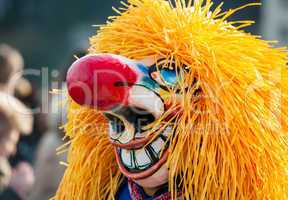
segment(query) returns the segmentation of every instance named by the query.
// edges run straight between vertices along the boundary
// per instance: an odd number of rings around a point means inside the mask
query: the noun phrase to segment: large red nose
[[[129,94],[129,90],[132,85],[136,82],[137,78],[137,74],[126,61],[120,57],[109,54],[99,54],[95,55],[88,55],[79,59],[72,64],[67,74],[67,82],[68,90],[69,94],[73,100],[77,103],[81,105],[91,106],[95,107],[100,110],[107,110],[111,109],[116,106],[121,105],[127,104]]]

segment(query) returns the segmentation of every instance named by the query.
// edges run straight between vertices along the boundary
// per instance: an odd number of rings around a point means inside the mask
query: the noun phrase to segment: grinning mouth
[[[143,144],[143,146],[139,148],[129,148],[131,149],[116,147],[117,153],[121,162],[128,172],[133,173],[138,173],[148,169],[159,162],[166,151],[168,146],[167,143],[167,137],[162,134],[160,134],[155,140],[149,143]]]
[[[121,107],[111,112],[103,113],[109,121],[110,131],[110,142],[114,145],[117,161],[123,174],[128,177],[134,179],[143,179],[155,173],[167,160],[168,137],[171,132],[171,127],[167,126],[159,135],[155,138],[151,133],[147,136],[149,130],[145,130],[144,127],[155,121],[155,117],[149,112],[140,108],[130,107]]]

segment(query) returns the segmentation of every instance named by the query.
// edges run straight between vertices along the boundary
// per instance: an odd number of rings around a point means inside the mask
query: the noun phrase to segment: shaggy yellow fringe
[[[120,8],[115,10],[120,16],[110,17],[106,25],[101,26],[97,34],[91,38],[90,53],[112,53],[139,60],[148,56],[161,55],[169,60],[173,59],[180,67],[184,65],[190,68],[180,86],[183,96],[180,105],[175,103],[174,91],[170,91],[167,97],[174,105],[154,125],[168,126],[160,121],[177,107],[178,113],[174,114],[175,124],[173,128],[177,132],[170,139],[170,146],[167,164],[169,168],[169,190],[174,198],[177,191],[182,191],[183,199],[211,200],[234,199],[263,199],[288,200],[288,71],[287,66],[288,56],[286,48],[273,48],[271,43],[243,32],[241,28],[251,25],[251,21],[228,22],[227,18],[240,9],[257,4],[249,4],[223,13],[220,5],[211,11],[212,1],[195,0],[171,2],[160,0],[129,0]],[[67,134],[71,139],[67,169],[55,198],[59,200],[90,200],[113,199],[122,179],[116,163],[113,148],[109,143],[107,132],[107,123],[100,113],[92,109],[81,107],[70,100],[68,110],[68,122],[65,127]],[[195,96],[195,91],[200,88],[201,92]]]

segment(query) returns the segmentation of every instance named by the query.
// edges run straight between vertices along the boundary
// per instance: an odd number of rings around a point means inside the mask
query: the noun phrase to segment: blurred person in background
[[[12,155],[16,152],[16,145],[19,139],[20,133],[27,135],[31,133],[32,129],[33,119],[31,110],[26,107],[26,106],[13,96],[4,92],[0,92],[0,149],[0,156],[8,157]]]
[[[55,193],[57,189],[65,170],[65,166],[61,165],[60,166],[60,162],[66,160],[66,154],[57,155],[56,149],[63,145],[64,143],[62,140],[63,134],[61,129],[57,128],[55,123],[50,130],[41,138],[37,151],[35,155],[35,163],[34,167],[35,177],[35,183],[33,189],[29,198],[29,200],[41,200],[50,199]]]
[[[34,111],[33,113],[34,121],[32,130],[31,134],[27,135],[22,135],[17,146],[18,152],[10,159],[10,163],[15,166],[20,162],[25,161],[29,163],[32,167],[35,163],[35,158],[38,146],[42,137],[48,130],[48,118],[47,114],[43,113],[37,109],[41,107],[41,103],[38,92],[40,91],[37,86],[37,84],[31,84],[27,79],[21,79],[17,85],[15,89],[15,96],[23,103],[29,108]]]
[[[16,153],[17,143],[21,134],[30,134],[32,130],[33,119],[31,111],[23,104],[17,99],[8,93],[0,92],[0,178],[0,187],[2,190],[0,193],[0,199],[7,200],[12,200],[25,199],[28,195],[31,189],[34,182],[34,177],[33,170],[31,166],[25,162],[19,163],[15,168],[11,169],[7,161],[8,158]]]
[[[30,82],[22,77],[24,66],[24,62],[22,57],[20,53],[15,49],[5,44],[0,44],[0,91],[6,92],[12,94],[13,94],[29,108],[32,109],[38,109],[41,105],[40,101],[39,101],[37,92],[38,88],[36,88],[37,83],[32,85]],[[48,128],[47,117],[43,114],[39,112],[34,112],[34,117],[35,121],[32,132],[29,136],[22,136],[18,145],[18,150],[15,156],[10,159],[11,165],[16,166],[20,161],[25,161],[32,165],[34,160],[35,151],[42,135],[42,134],[46,132]]]
[[[87,53],[83,50],[78,50],[73,57],[68,60],[70,61],[64,64],[61,71],[58,79],[56,80],[58,84],[59,88],[52,88],[55,89],[60,89],[59,94],[52,94],[51,103],[51,113],[49,117],[50,121],[50,131],[44,135],[40,142],[36,157],[35,170],[35,185],[30,197],[29,196],[29,200],[40,200],[49,199],[55,195],[57,189],[65,170],[65,166],[58,164],[62,161],[66,161],[66,152],[56,155],[56,149],[62,146],[67,141],[63,140],[64,135],[62,127],[65,123],[66,117],[65,102],[66,98],[66,89],[65,87],[66,75],[68,68],[76,59],[76,57],[80,58]]]
[[[11,94],[14,94],[25,106],[34,111],[33,113],[34,121],[33,126],[30,124],[29,134],[21,135],[19,140],[19,134],[11,134],[10,145],[11,150],[8,153],[6,150],[6,160],[9,156],[9,160],[12,170],[11,176],[9,183],[9,187],[0,194],[0,199],[6,200],[26,199],[34,183],[34,171],[33,166],[38,145],[43,134],[47,133],[48,127],[48,121],[47,116],[37,109],[41,107],[41,103],[39,100],[37,84],[32,84],[27,80],[22,77],[23,65],[23,60],[21,55],[17,50],[13,49],[7,45],[0,45],[0,54],[3,61],[0,70],[1,91]],[[9,179],[8,177],[9,173],[7,173],[5,180]],[[0,119],[0,123],[5,121]],[[13,111],[17,113],[18,109]]]
[[[9,184],[11,177],[11,168],[8,161],[6,157],[4,157],[0,156],[0,195],[1,193],[2,192],[7,188]]]
[[[21,78],[23,72],[24,62],[22,57],[20,53],[15,49],[5,44],[0,44],[0,91],[3,91],[8,93],[13,94],[16,86],[18,82]]]

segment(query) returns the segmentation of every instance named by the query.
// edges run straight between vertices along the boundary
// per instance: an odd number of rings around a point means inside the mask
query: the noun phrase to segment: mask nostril
[[[155,117],[150,113],[146,112],[147,113],[143,113],[143,110],[141,114],[139,114],[135,115],[134,118],[134,124],[136,131],[136,133],[140,133],[144,131],[143,128],[144,127],[154,122],[155,121]]]
[[[110,112],[107,112],[103,113],[109,122],[109,126],[110,130],[109,133],[110,137],[114,140],[123,140],[136,138],[145,136],[141,134],[145,132],[146,132],[145,127],[155,121],[155,116],[147,110],[136,107],[130,107],[122,106]]]
[[[124,122],[121,119],[114,115],[108,113],[104,113],[104,115],[109,121],[110,128],[111,128],[113,133],[116,135],[120,134],[120,133],[124,132],[125,128]]]
[[[138,107],[126,107],[124,106],[119,109],[114,111],[116,115],[123,117],[124,120],[132,126],[134,127],[135,134],[139,134],[143,132],[146,132],[142,129],[146,126],[154,122],[155,120],[155,118],[153,114],[146,110]]]

